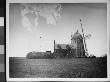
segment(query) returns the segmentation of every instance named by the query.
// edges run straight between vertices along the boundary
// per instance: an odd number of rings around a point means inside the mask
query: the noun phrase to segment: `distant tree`
[[[57,45],[57,46],[59,50],[58,49],[59,52],[57,53],[61,53],[62,51],[61,45]]]
[[[57,55],[58,58],[63,58],[64,56],[64,51],[61,47],[61,45],[57,45],[58,49],[59,49]]]
[[[62,49],[61,46],[62,45],[57,45],[58,49]]]
[[[49,56],[45,54],[47,53],[41,52],[37,52],[33,51],[35,52],[29,52],[26,56],[27,59],[43,59]]]
[[[107,54],[105,54],[104,58],[107,58]]]
[[[101,57],[103,58],[107,58],[107,54],[104,54],[105,55]]]
[[[97,57],[93,54],[90,54],[89,58],[95,58]]]
[[[72,56],[71,51],[71,47],[68,45],[66,45],[66,53],[68,57],[71,57]]]
[[[27,59],[29,59],[33,58],[33,53],[31,52],[29,52],[26,56]]]
[[[69,52],[71,49],[72,48],[68,45],[66,45],[66,48]]]

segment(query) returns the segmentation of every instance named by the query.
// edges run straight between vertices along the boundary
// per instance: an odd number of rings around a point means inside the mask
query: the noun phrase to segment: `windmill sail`
[[[85,36],[82,24],[81,22],[83,21],[80,19],[81,29],[82,29],[83,41],[85,54],[88,55],[87,52],[87,48],[85,40]]]

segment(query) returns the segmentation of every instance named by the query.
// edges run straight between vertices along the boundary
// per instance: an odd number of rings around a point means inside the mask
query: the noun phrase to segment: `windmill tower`
[[[88,56],[87,46],[85,40],[85,36],[82,24],[82,20],[80,18],[80,23],[82,31],[83,41],[84,47],[85,55]]]

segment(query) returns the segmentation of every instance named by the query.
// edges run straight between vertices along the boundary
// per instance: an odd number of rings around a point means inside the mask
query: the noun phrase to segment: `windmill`
[[[80,18],[80,23],[82,31],[83,40],[84,48],[85,55],[88,57],[89,53],[88,52],[86,41],[87,38],[88,40],[91,36],[91,34],[85,35],[84,32],[82,24],[82,20]]]

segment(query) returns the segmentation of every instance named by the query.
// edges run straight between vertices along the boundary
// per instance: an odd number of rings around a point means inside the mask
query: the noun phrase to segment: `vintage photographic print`
[[[73,2],[69,3],[57,2],[59,3],[52,2],[52,3],[28,2],[9,2],[11,3],[7,3],[7,13],[8,11],[7,18],[7,26],[7,60],[7,80],[19,80],[17,81],[30,80],[51,80],[76,80],[74,79],[81,80],[93,80],[91,79],[98,80],[108,80],[108,61],[109,55],[107,43],[108,43],[107,38],[108,38],[107,23],[107,7],[108,3],[106,2],[92,2],[87,3],[87,2],[80,3],[80,2],[75,3]]]

